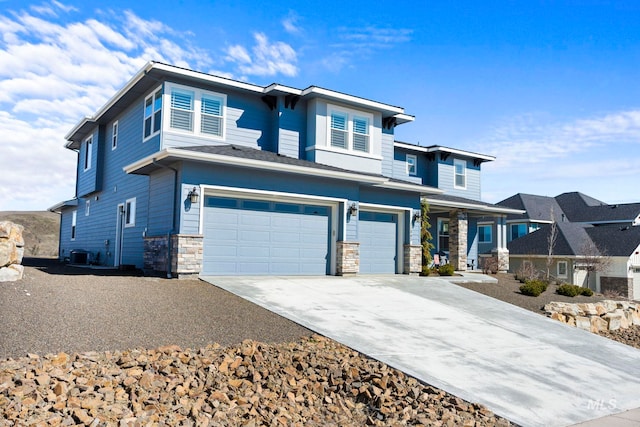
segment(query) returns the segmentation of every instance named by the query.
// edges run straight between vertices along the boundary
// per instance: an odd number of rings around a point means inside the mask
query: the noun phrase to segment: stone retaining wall
[[[614,331],[620,329],[626,329],[633,325],[640,325],[640,304],[631,303],[626,301],[622,301],[604,300],[604,301],[593,303],[576,303],[552,302],[544,306],[544,310],[549,317],[560,322],[585,330],[596,333],[609,330]]]
[[[23,266],[21,265],[24,253],[24,241],[23,236],[24,226],[8,221],[0,221],[0,282],[7,281],[14,281],[22,279],[23,275]]]

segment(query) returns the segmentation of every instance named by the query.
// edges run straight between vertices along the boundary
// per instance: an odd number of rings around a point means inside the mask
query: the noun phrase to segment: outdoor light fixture
[[[355,215],[357,212],[357,207],[355,203],[352,203],[349,207],[349,212],[351,215]]]
[[[413,220],[414,222],[420,220],[421,218],[421,212],[416,210],[413,215]]]
[[[190,202],[194,204],[198,202],[198,199],[199,195],[197,192],[197,191],[196,187],[192,187],[194,188],[188,193],[188,197],[190,201]]]

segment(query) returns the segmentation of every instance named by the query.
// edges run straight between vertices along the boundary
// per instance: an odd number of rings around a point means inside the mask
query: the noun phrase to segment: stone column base
[[[184,278],[190,278],[197,277],[202,270],[203,248],[203,237],[200,235],[193,235],[175,234],[170,236],[171,251],[170,260],[168,255],[169,247],[169,236],[148,236],[144,238],[144,270],[146,274],[166,274],[171,273],[171,277]]]
[[[508,249],[504,248],[497,248],[492,250],[491,254],[497,261],[497,272],[504,273],[508,272],[509,268],[509,253]]]
[[[415,275],[419,275],[422,271],[422,246],[418,245],[404,244],[403,271],[404,274]]]
[[[336,268],[336,274],[340,276],[347,275],[354,275],[359,273],[359,242],[337,241]]]

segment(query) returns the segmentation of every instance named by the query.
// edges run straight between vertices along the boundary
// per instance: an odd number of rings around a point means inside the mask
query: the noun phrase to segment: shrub
[[[577,285],[566,284],[562,284],[557,288],[556,293],[566,296],[570,297],[574,297],[578,295],[591,296],[593,295],[593,291],[591,289],[582,287]]]
[[[547,289],[548,283],[544,281],[540,280],[527,280],[519,289],[521,293],[525,295],[537,297]]]
[[[439,267],[438,272],[441,276],[453,276],[454,272],[454,266],[450,264],[446,264]]]
[[[593,296],[594,292],[589,288],[582,288],[582,290],[581,292],[583,296],[587,296],[588,297]]]

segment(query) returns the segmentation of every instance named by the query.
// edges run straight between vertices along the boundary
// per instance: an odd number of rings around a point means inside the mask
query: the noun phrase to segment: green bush
[[[547,289],[548,283],[544,281],[540,280],[530,280],[525,282],[519,289],[521,293],[525,295],[537,297]]]
[[[587,296],[588,297],[593,296],[594,292],[589,288],[582,288],[582,290],[581,292],[583,296]]]
[[[444,276],[453,276],[454,272],[454,268],[453,265],[449,264],[445,264],[445,265],[440,266],[438,270],[439,275]]]
[[[577,285],[566,284],[562,284],[557,288],[556,293],[566,296],[570,297],[574,297],[578,295],[591,296],[593,295],[593,291],[591,289],[582,287]]]

